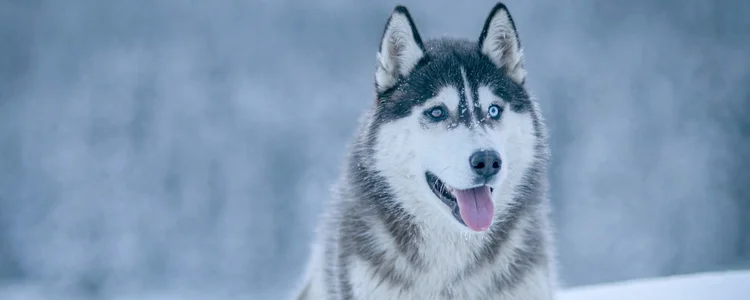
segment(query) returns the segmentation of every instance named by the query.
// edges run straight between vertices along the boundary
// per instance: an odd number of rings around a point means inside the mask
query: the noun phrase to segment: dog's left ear
[[[519,84],[525,84],[526,71],[524,65],[523,53],[515,25],[507,8],[503,3],[497,3],[490,13],[485,23],[479,39],[479,48],[483,54],[487,56],[498,68],[503,68],[509,78]]]
[[[406,7],[400,5],[395,7],[387,22],[382,38],[379,51],[377,54],[377,68],[375,76],[375,82],[377,91],[382,92],[392,87],[396,84],[400,77],[408,75],[424,55],[424,49],[421,38],[413,21]]]

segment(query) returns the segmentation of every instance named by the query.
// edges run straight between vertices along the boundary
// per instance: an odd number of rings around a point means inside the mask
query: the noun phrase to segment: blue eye
[[[436,106],[424,112],[425,115],[434,121],[439,121],[443,120],[448,117],[446,116],[448,115],[444,107],[440,106]]]
[[[502,108],[499,106],[495,104],[492,104],[488,109],[488,114],[490,118],[494,119],[498,119],[500,116],[502,112]]]

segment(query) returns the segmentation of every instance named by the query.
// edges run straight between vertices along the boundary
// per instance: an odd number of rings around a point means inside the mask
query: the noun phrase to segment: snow
[[[598,300],[602,299],[611,300],[669,300],[673,299],[686,300],[750,300],[750,271],[732,271],[734,272],[704,273],[668,277],[645,279],[574,288],[560,292],[558,300]]]
[[[750,300],[750,270],[741,271],[706,273],[636,280],[580,287],[560,291],[558,300],[668,300]],[[216,300],[250,299],[259,300],[285,298],[278,295],[238,295],[199,293],[194,293],[187,291],[180,292],[128,295],[124,295],[107,298],[111,300]],[[0,287],[0,300],[58,300],[79,299],[79,297],[64,297],[57,293],[37,286],[19,285]]]

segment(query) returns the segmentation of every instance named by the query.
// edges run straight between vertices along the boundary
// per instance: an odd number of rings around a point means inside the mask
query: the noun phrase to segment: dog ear
[[[392,87],[396,84],[400,77],[408,75],[424,55],[424,48],[421,38],[413,21],[406,7],[398,5],[393,11],[386,24],[377,56],[377,69],[375,75],[375,83],[377,92],[382,92]]]
[[[497,3],[490,13],[485,23],[479,39],[479,48],[483,54],[487,56],[498,68],[503,68],[509,78],[519,84],[524,84],[526,73],[521,45],[514,22],[506,6],[502,3]]]

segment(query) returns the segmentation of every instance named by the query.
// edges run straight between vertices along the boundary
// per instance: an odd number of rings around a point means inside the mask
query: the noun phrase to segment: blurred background
[[[494,1],[381,1],[303,0],[187,1],[5,0],[0,2],[0,291],[28,289],[81,299],[112,299],[116,296],[171,292],[175,300],[190,295],[207,300],[243,295],[244,299],[279,299],[298,283],[306,262],[316,217],[337,175],[360,114],[372,103],[375,55],[385,21],[397,2],[408,6],[423,37],[456,36],[476,39]],[[599,1],[507,0],[526,52],[528,85],[541,104],[552,134],[551,192],[563,284],[568,287],[639,278],[717,270],[750,268],[750,129],[750,1],[664,0]]]

